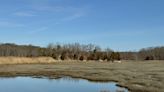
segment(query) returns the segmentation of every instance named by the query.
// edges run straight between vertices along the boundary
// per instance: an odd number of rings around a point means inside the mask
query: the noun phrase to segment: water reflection
[[[88,80],[73,78],[67,77],[59,78],[61,79],[56,79],[38,78],[24,77],[6,78],[2,77],[4,78],[0,78],[0,92],[128,92],[128,90],[127,89],[116,86],[116,83],[112,82],[108,83],[92,82],[86,81]]]

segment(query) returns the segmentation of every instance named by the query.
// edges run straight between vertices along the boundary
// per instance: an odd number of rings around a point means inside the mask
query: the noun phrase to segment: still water
[[[82,79],[78,79],[67,77],[62,78],[58,79],[53,79],[41,78],[23,77],[17,77],[13,78],[0,78],[0,92],[128,92],[128,90],[127,89],[116,86],[116,83],[112,82],[105,83],[97,82],[92,82]]]

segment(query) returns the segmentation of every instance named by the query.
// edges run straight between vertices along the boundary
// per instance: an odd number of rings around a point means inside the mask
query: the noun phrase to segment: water
[[[40,78],[22,77],[18,77],[14,78],[0,78],[0,92],[128,92],[128,90],[127,89],[116,86],[116,83],[112,82],[107,83],[93,82],[88,81],[83,79],[76,79],[68,77],[66,77],[58,79],[54,79]],[[123,91],[120,91],[121,90]]]

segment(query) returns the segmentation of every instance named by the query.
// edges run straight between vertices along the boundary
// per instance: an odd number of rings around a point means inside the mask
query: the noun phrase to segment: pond
[[[14,78],[0,78],[0,92],[128,92],[128,90],[127,89],[116,86],[116,83],[112,82],[91,82],[87,80],[81,79],[72,78],[68,77],[64,77],[59,79],[55,79],[41,78],[23,77],[16,77]]]

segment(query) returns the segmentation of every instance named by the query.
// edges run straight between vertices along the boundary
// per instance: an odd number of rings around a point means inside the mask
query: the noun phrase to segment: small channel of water
[[[116,83],[112,82],[106,82],[108,83],[100,82],[91,82],[83,79],[79,79],[67,77],[62,78],[58,79],[53,79],[41,78],[23,77],[16,77],[14,78],[0,78],[0,92],[128,92],[128,90],[127,89],[116,86]]]

